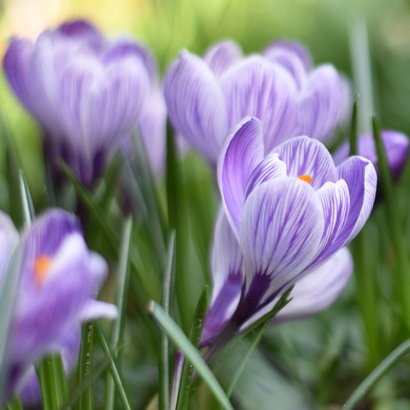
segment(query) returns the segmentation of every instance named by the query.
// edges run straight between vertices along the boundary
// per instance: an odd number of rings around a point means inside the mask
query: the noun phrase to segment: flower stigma
[[[53,260],[49,257],[43,255],[38,257],[35,261],[34,265],[34,269],[35,281],[38,288],[41,288],[43,285],[48,272],[50,269],[51,264]]]
[[[313,178],[311,176],[303,174],[303,175],[298,176],[298,180],[299,179],[309,184],[311,184],[313,180]]]

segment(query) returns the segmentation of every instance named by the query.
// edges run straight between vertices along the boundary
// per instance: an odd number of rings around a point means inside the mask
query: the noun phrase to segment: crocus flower
[[[369,160],[359,156],[351,157],[336,168],[331,156],[322,143],[309,137],[296,137],[278,146],[268,155],[264,156],[264,139],[261,121],[255,118],[245,118],[231,134],[223,150],[218,166],[218,181],[223,201],[226,219],[219,222],[213,260],[214,296],[205,325],[204,340],[212,340],[228,322],[239,328],[278,297],[284,291],[305,277],[320,278],[317,269],[321,269],[326,262],[332,264],[331,257],[339,257],[338,252],[356,236],[369,216],[374,202],[377,180],[375,168]],[[337,285],[333,290],[337,295],[351,269],[345,255],[345,268],[335,280]],[[334,299],[329,292],[329,297],[329,303]]]
[[[106,163],[125,137],[129,136],[133,128],[144,115],[143,106],[151,91],[152,79],[150,71],[154,69],[145,49],[137,43],[123,38],[112,41],[105,40],[100,32],[88,22],[81,20],[76,20],[62,24],[57,29],[44,31],[34,43],[28,40],[15,38],[11,40],[4,58],[4,67],[7,80],[18,98],[40,124],[44,134],[47,153],[51,162],[57,162],[56,157],[61,156],[70,166],[83,183],[89,185],[100,175]]]
[[[395,179],[399,178],[408,158],[409,150],[409,140],[407,136],[397,131],[389,130],[383,130],[381,133],[381,137],[383,142],[387,158],[392,175]],[[372,161],[377,171],[378,169],[378,161],[374,141],[371,134],[366,133],[358,136],[358,154]],[[348,156],[350,146],[348,142],[339,147],[333,155],[334,160],[336,164],[343,162]]]
[[[107,268],[105,261],[98,255],[88,250],[81,233],[77,218],[61,210],[52,210],[37,219],[21,238],[22,248],[20,281],[11,322],[10,336],[8,344],[9,392],[19,392],[24,386],[34,364],[43,356],[50,353],[73,351],[73,346],[78,345],[81,324],[86,321],[98,318],[114,318],[117,313],[116,307],[110,304],[95,300],[96,295],[106,274]]]
[[[323,65],[312,69],[306,49],[294,43],[278,43],[267,49],[263,54],[243,57],[240,47],[231,41],[224,41],[211,48],[202,59],[186,51],[182,52],[177,60],[171,65],[165,78],[164,93],[170,118],[177,132],[187,139],[189,143],[207,159],[215,164],[229,131],[239,120],[248,115],[261,119],[264,128],[265,148],[267,153],[280,143],[291,137],[298,135],[305,134],[324,140],[331,137],[335,129],[343,120],[349,106],[349,95],[345,79],[330,65]]]

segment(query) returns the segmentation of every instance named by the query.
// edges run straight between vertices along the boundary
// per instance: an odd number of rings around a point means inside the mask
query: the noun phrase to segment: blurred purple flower
[[[56,162],[56,157],[61,156],[70,166],[83,183],[89,185],[100,175],[106,163],[121,143],[122,139],[127,138],[139,121],[146,122],[153,104],[147,102],[150,95],[154,90],[156,65],[146,49],[139,44],[124,38],[117,39],[111,42],[105,40],[100,32],[89,23],[83,20],[75,20],[63,24],[56,29],[44,31],[35,42],[15,38],[11,40],[4,58],[4,67],[7,80],[19,99],[40,124],[43,129],[48,157]]]
[[[406,135],[396,131],[390,130],[385,130],[381,132],[381,137],[383,141],[387,158],[392,174],[395,179],[399,178],[408,158],[409,150],[409,139]],[[374,141],[371,134],[361,134],[358,138],[358,154],[370,160],[378,171],[378,161]],[[338,164],[344,161],[348,156],[350,146],[348,142],[339,147],[336,151],[333,156],[335,163]]]
[[[106,262],[98,255],[88,250],[81,233],[77,219],[66,212],[59,210],[52,210],[37,219],[21,238],[23,248],[22,255],[20,281],[11,324],[8,355],[10,374],[9,391],[19,392],[25,385],[26,377],[33,365],[44,355],[61,351],[70,356],[78,344],[81,323],[98,318],[114,318],[117,313],[116,306],[95,300],[98,291],[101,286],[107,270]],[[6,229],[11,230],[15,237],[18,233],[9,225]],[[6,233],[2,223],[0,236]]]
[[[370,161],[359,156],[351,157],[336,168],[330,154],[319,141],[306,137],[293,138],[277,147],[268,155],[264,156],[264,139],[261,121],[255,118],[245,118],[236,128],[228,139],[220,158],[218,166],[218,179],[226,216],[218,222],[213,259],[214,298],[206,320],[204,339],[211,340],[230,319],[238,328],[278,297],[282,292],[319,268],[355,237],[366,221],[374,204],[377,180],[375,169]],[[351,271],[346,261],[346,268],[341,271],[334,289],[336,296],[343,287],[342,282]],[[329,293],[329,303],[335,298]],[[312,280],[318,275],[317,270]]]
[[[243,57],[240,47],[231,41],[223,41],[210,48],[202,59],[184,50],[169,69],[165,79],[164,92],[170,118],[177,132],[186,138],[192,146],[211,162],[215,164],[228,133],[235,124],[247,114],[261,119],[264,128],[266,154],[284,140],[297,135],[306,134],[322,140],[331,138],[335,129],[344,119],[350,107],[350,95],[346,80],[330,65],[322,65],[316,68],[311,67],[310,58],[306,50],[297,43],[282,42],[272,45],[263,54]]]

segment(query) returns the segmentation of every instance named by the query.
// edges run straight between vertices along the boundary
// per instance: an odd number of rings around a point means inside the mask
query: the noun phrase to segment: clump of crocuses
[[[307,135],[325,141],[331,139],[339,125],[343,123],[350,108],[350,93],[346,80],[329,64],[313,67],[307,50],[297,43],[283,42],[275,43],[261,54],[244,57],[238,45],[228,40],[216,45],[209,50],[202,59],[186,51],[182,52],[179,57],[171,66],[166,76],[164,90],[169,116],[176,130],[202,155],[215,165],[229,131],[246,115],[258,117],[264,128],[265,149],[268,153],[276,146],[287,139],[299,135]]]
[[[304,136],[291,139],[278,146],[266,156],[264,134],[261,121],[256,118],[245,118],[228,138],[218,163],[218,181],[223,201],[223,207],[215,231],[212,271],[214,282],[213,299],[206,319],[202,343],[210,344],[229,323],[235,329],[241,329],[272,308],[280,295],[294,285],[293,294],[295,300],[278,316],[278,320],[307,315],[316,312],[329,305],[340,293],[346,284],[352,269],[350,254],[344,247],[357,235],[369,216],[374,203],[377,182],[376,171],[371,161],[359,156],[351,157],[336,167],[330,154],[322,143],[317,140]]]
[[[110,158],[119,147],[124,145],[134,130],[139,131],[144,135],[148,133],[155,141],[152,145],[159,154],[153,154],[152,162],[158,167],[156,156],[162,155],[162,130],[165,126],[165,114],[162,100],[159,96],[155,62],[146,48],[130,39],[120,38],[109,41],[89,22],[82,20],[74,20],[63,24],[54,30],[45,30],[34,43],[28,40],[15,38],[11,40],[4,58],[4,67],[7,80],[18,98],[36,119],[41,127],[44,137],[46,158],[55,168],[60,157],[70,166],[81,182],[88,186],[92,185],[101,174]]]
[[[46,354],[62,352],[66,368],[74,365],[81,335],[81,323],[98,318],[114,318],[117,314],[116,306],[95,299],[107,272],[107,266],[103,258],[97,254],[89,251],[84,241],[78,221],[74,216],[64,211],[55,209],[49,211],[34,221],[21,238],[8,217],[1,213],[0,234],[1,241],[7,237],[9,245],[1,248],[0,262],[1,268],[0,275],[2,287],[12,252],[17,246],[21,253],[18,287],[9,332],[7,362],[2,364],[8,368],[7,390],[9,394],[22,392],[27,396],[33,396],[25,382],[29,381],[33,385],[33,366]]]

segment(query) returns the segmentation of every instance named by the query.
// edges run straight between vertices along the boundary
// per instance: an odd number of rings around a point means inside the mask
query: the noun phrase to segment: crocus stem
[[[408,262],[406,244],[400,218],[399,208],[398,208],[395,190],[382,139],[381,139],[379,126],[377,121],[374,117],[372,120],[373,130],[373,135],[375,142],[377,155],[384,198],[387,219],[392,243],[396,258],[397,286],[396,285],[397,298],[400,303],[404,322],[409,329],[410,327],[410,275],[407,266]]]
[[[91,375],[92,361],[93,335],[94,329],[94,322],[89,322],[83,326],[82,333],[82,339],[81,343],[79,363],[78,372],[79,375],[78,380],[80,385],[88,380]],[[92,403],[92,390],[90,385],[85,391],[80,399],[79,404],[78,410],[90,410],[93,408]]]

